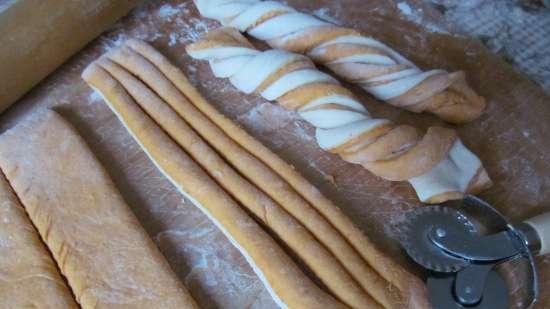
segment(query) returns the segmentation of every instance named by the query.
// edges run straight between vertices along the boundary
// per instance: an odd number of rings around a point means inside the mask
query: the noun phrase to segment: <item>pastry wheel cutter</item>
[[[411,212],[397,227],[401,244],[412,259],[429,271],[427,285],[433,309],[510,309],[513,302],[514,307],[519,309],[532,308],[538,297],[538,278],[534,260],[534,256],[550,253],[550,212],[525,221],[517,225],[511,225],[504,216],[489,204],[478,198],[468,195],[463,201],[447,202],[444,206],[431,206],[421,207]],[[514,302],[509,298],[513,294]]]

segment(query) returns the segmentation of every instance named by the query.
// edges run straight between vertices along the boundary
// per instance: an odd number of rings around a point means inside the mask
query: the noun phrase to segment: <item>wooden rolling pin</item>
[[[16,0],[0,0],[0,113],[8,107],[75,53],[140,2],[139,0]]]

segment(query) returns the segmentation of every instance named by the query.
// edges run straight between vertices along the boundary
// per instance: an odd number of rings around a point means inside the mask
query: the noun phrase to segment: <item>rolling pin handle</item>
[[[530,248],[534,255],[545,255],[550,253],[550,212],[548,212],[543,214],[524,221],[524,222],[517,226],[517,229],[525,236],[525,240],[529,248]]]

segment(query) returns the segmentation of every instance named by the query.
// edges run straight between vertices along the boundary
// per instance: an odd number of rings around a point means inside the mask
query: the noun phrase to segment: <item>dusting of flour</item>
[[[313,128],[299,117],[300,116],[294,111],[287,110],[273,103],[265,102],[256,105],[237,119],[238,122],[242,123],[256,133],[260,135],[270,136],[275,131],[282,136],[289,135],[304,141],[314,142],[314,137]],[[272,141],[276,147],[282,147],[285,142],[285,139],[276,139]],[[270,126],[265,126],[266,121],[270,123]]]
[[[328,8],[320,8],[312,12],[315,16],[321,19],[337,25],[341,25],[341,22],[330,14],[330,12]]]
[[[397,3],[397,7],[401,15],[405,17],[408,20],[420,25],[430,32],[436,33],[449,34],[449,32],[441,27],[432,22],[427,21],[423,16],[423,10],[419,8],[420,9],[413,9],[407,2],[404,1]]]
[[[169,19],[174,16],[178,14],[180,10],[178,7],[167,4],[164,4],[159,8],[156,15],[162,19]]]
[[[121,24],[116,24],[112,27],[114,31],[108,36],[101,39],[104,52],[107,52],[113,48],[118,46],[127,39],[131,37],[148,41],[164,41],[169,47],[188,44],[197,40],[206,32],[218,26],[215,21],[197,18],[191,9],[193,2],[185,2],[174,4],[169,3],[160,5],[155,2],[145,2],[130,14],[139,19],[139,24],[135,27],[128,31],[121,30]]]
[[[94,90],[90,93],[90,94],[88,98],[88,102],[91,103],[99,102],[103,102],[103,98],[101,94],[98,91]]]

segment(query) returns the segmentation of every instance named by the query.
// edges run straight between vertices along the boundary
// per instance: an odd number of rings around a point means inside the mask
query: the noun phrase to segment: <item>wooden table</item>
[[[219,26],[217,22],[203,19],[198,15],[191,1],[148,1],[79,53],[0,117],[0,130],[4,131],[28,114],[42,108],[54,108],[75,125],[108,170],[127,201],[179,276],[188,286],[203,308],[237,309],[244,308],[276,308],[275,304],[240,254],[202,213],[180,195],[151,163],[104,103],[79,77],[85,65],[129,36],[149,40],[181,68],[212,103],[293,165],[339,205],[382,248],[407,267],[414,268],[393,238],[392,223],[402,217],[405,212],[420,205],[408,183],[392,183],[379,179],[358,166],[347,163],[319,149],[314,140],[312,128],[294,114],[255,96],[241,94],[226,81],[215,79],[207,64],[194,61],[184,53],[184,45],[198,38],[202,32]],[[417,0],[399,1],[411,7],[428,26],[428,30],[404,18],[395,2],[391,0],[326,0],[308,1],[288,0],[292,6],[330,18],[343,25],[353,27],[385,41],[424,68],[440,68],[466,71],[470,82],[490,103],[487,113],[475,122],[456,128],[466,145],[480,156],[496,185],[481,196],[495,205],[515,222],[550,209],[550,98],[541,89],[484,48],[479,42],[459,36],[443,33],[449,28],[441,23],[439,13]],[[444,124],[431,115],[417,115],[379,103],[359,88],[350,86],[374,115],[425,128]],[[542,298],[537,308],[541,309],[550,306],[550,269],[550,257],[537,259],[541,278]]]

